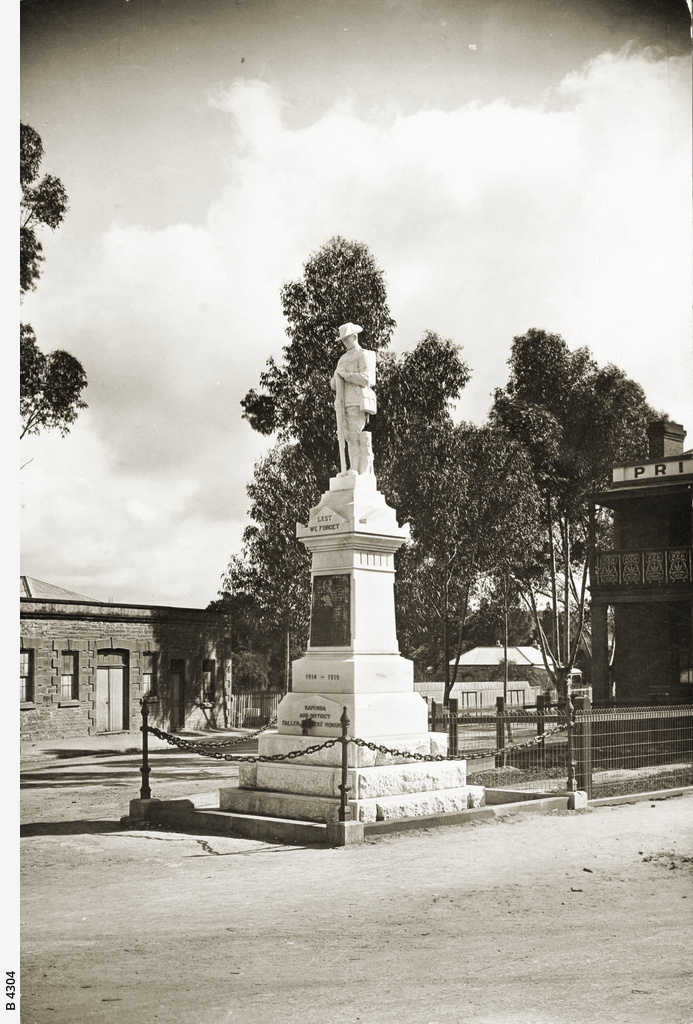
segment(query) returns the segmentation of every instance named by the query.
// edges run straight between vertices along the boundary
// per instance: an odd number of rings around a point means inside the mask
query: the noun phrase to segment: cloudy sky
[[[31,323],[45,351],[64,347],[80,359],[88,375],[88,407],[65,440],[51,433],[21,442],[22,572],[105,600],[202,606],[213,598],[247,521],[245,487],[267,443],[242,420],[239,401],[286,340],[278,295],[283,282],[297,278],[308,255],[336,233],[366,243],[385,272],[398,352],[414,345],[427,328],[460,343],[473,372],[458,415],[482,423],[494,388],[505,383],[511,338],[533,326],[561,333],[571,347],[588,345],[600,363],[615,362],[644,386],[650,403],[684,424],[693,440],[690,297],[690,22],[684,0],[202,0],[24,0],[21,6],[21,119],[39,131],[46,151],[42,169],[63,179],[71,209],[59,231],[43,236],[46,261],[37,289],[22,301],[22,320]]]

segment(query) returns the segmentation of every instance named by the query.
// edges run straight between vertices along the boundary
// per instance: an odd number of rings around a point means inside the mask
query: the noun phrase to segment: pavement
[[[38,762],[48,764],[83,758],[103,758],[127,755],[140,755],[142,748],[142,734],[138,729],[128,732],[104,734],[68,739],[56,739],[30,742],[25,741],[20,744],[20,768],[28,767]],[[258,731],[249,729],[209,729],[205,730],[180,730],[173,734],[183,739],[196,742],[217,742],[247,737],[250,743]],[[150,734],[148,744],[150,751],[169,749],[176,752],[178,748],[166,741]]]

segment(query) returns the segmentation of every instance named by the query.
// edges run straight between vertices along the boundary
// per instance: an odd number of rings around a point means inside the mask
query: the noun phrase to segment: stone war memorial
[[[293,663],[293,686],[278,705],[277,730],[259,736],[259,756],[293,755],[291,759],[240,765],[238,787],[220,790],[220,810],[332,824],[338,820],[342,757],[341,742],[297,758],[294,753],[342,735],[342,716],[346,708],[349,736],[404,753],[400,756],[348,742],[348,819],[357,824],[467,809],[482,803],[483,789],[466,786],[466,761],[415,761],[406,754],[447,755],[447,735],[429,732],[427,704],[413,688],[413,664],[400,655],[396,634],[394,594],[394,554],[408,537],[408,527],[398,526],[395,510],[387,505],[374,476],[371,433],[363,429],[376,409],[375,354],[359,346],[360,326],[348,322],[338,329],[345,348],[332,377],[341,469],[310,514],[307,525],[297,524],[297,536],[312,554],[312,590],[309,643],[306,655]]]

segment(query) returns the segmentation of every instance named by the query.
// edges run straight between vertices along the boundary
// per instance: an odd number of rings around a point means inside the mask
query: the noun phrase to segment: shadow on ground
[[[20,790],[65,789],[88,787],[106,788],[131,786],[141,780],[139,769],[134,767],[129,769],[119,769],[107,772],[91,772],[87,770],[68,771],[62,770],[58,773],[52,774],[45,770],[41,772],[25,772],[21,774]],[[158,764],[151,770],[150,785],[168,783],[195,782],[206,779],[222,782],[226,778],[234,777],[233,767],[226,764],[206,764],[184,766]]]
[[[75,821],[29,823],[20,826],[20,838],[24,838],[44,836],[62,836],[92,834],[103,834],[123,831],[123,826],[120,822],[112,820],[79,820]]]
[[[46,748],[38,752],[28,751],[22,755],[29,759],[51,758],[58,761],[62,760],[85,757],[96,759],[141,754],[141,747],[133,746],[131,747],[94,750],[87,748],[74,747],[66,748]]]

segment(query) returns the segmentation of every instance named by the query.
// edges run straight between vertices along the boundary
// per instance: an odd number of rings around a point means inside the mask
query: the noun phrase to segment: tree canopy
[[[80,396],[87,382],[83,368],[77,359],[64,350],[57,350],[46,355],[38,348],[33,330],[29,325],[21,324],[20,329],[20,392],[21,438],[28,434],[37,434],[43,429],[58,429],[64,437],[81,410],[88,407]]]
[[[408,632],[408,642],[415,649],[428,648],[427,659],[442,669],[446,685],[445,703],[455,682],[458,662],[464,646],[466,621],[471,599],[485,580],[534,548],[538,497],[528,457],[519,444],[501,432],[467,423],[443,424],[430,431],[417,450],[416,472],[409,474],[403,503],[412,524],[412,545],[401,557],[397,587],[402,622]],[[430,647],[439,652],[437,659]]]
[[[44,259],[43,248],[37,234],[37,228],[45,226],[55,230],[63,220],[68,208],[68,197],[60,179],[52,175],[45,175],[41,180],[37,181],[43,154],[42,140],[33,128],[22,123],[20,127],[20,288],[21,294],[35,287],[40,274],[40,266]]]
[[[513,573],[522,584],[526,601],[533,610],[542,647],[559,693],[566,692],[567,680],[581,642],[585,620],[588,542],[588,495],[607,485],[612,463],[647,457],[647,425],[661,416],[648,405],[643,389],[612,364],[600,368],[586,347],[571,351],[562,336],[534,328],[514,338],[509,362],[510,374],[505,388],[495,390],[490,426],[518,442],[529,458],[540,499],[537,522],[542,538],[540,561],[528,548],[512,566]],[[538,604],[547,597],[551,606],[551,629],[548,635],[541,627]]]
[[[21,437],[38,433],[43,429],[58,429],[65,437],[80,411],[88,407],[80,395],[88,383],[82,364],[65,350],[56,350],[47,355],[39,349],[34,331],[30,324],[20,324],[20,395]],[[58,178],[48,174],[37,182],[44,147],[38,133],[28,125],[20,124],[20,291],[22,295],[36,286],[44,259],[43,248],[37,233],[39,227],[56,228],[62,221],[68,208],[66,191]]]

